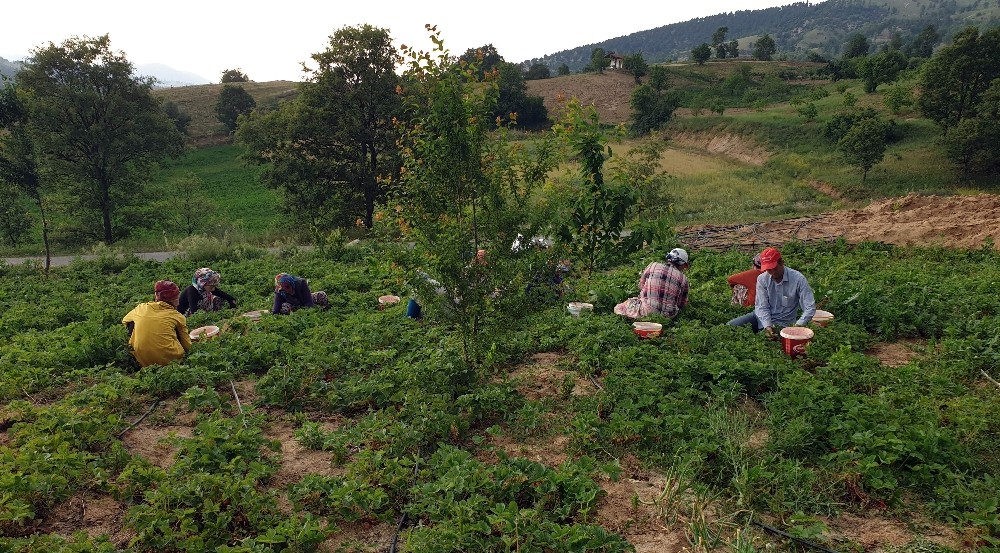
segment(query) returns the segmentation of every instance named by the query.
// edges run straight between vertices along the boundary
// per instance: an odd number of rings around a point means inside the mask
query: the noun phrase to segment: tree
[[[440,368],[443,392],[455,397],[480,377],[478,373],[493,338],[505,330],[504,317],[520,316],[533,306],[522,301],[524,285],[526,267],[510,246],[520,233],[530,237],[527,203],[531,192],[553,166],[545,161],[552,149],[541,143],[532,152],[510,145],[504,128],[498,130],[491,118],[499,93],[497,81],[480,82],[476,77],[482,71],[473,63],[466,66],[451,62],[435,28],[429,26],[436,49],[432,54],[405,48],[408,117],[404,118],[401,141],[407,154],[394,197],[405,237],[414,244],[407,254],[406,266],[432,274],[435,284],[419,278],[415,282],[427,311],[456,331],[455,336],[462,344],[463,358]],[[477,261],[476,251],[486,249],[485,260]]]
[[[861,57],[869,55],[870,45],[866,37],[863,34],[855,33],[849,36],[844,48],[843,58],[848,59]]]
[[[316,65],[305,82],[300,84],[297,97],[269,113],[253,112],[237,132],[237,140],[247,147],[249,161],[265,166],[261,177],[267,185],[282,191],[285,198],[285,210],[319,238],[332,228],[350,225],[359,217],[367,228],[372,228],[376,206],[385,198],[387,182],[398,176],[400,163],[394,119],[402,117],[401,100],[396,88],[402,86],[396,71],[400,59],[387,30],[367,25],[340,28],[330,38],[325,51],[311,55]]]
[[[706,43],[703,43],[691,50],[692,59],[699,65],[702,65],[711,58],[711,54],[712,54],[710,45]]]
[[[500,55],[496,48],[490,43],[477,48],[469,48],[459,58],[459,62],[468,65],[474,65],[479,68],[480,76],[484,75],[491,72],[501,64],[505,62],[504,58]]]
[[[770,61],[775,53],[776,51],[776,45],[774,40],[766,33],[754,43],[752,50],[752,56],[756,59],[763,61]]]
[[[993,28],[981,34],[977,27],[969,27],[955,35],[952,45],[941,48],[923,67],[919,82],[920,94],[917,100],[917,105],[923,115],[934,121],[946,131],[966,117],[974,115],[981,95],[986,91],[992,81],[1000,76],[1000,28]]]
[[[659,65],[655,65],[650,68],[649,73],[648,84],[656,91],[664,91],[668,88],[670,83],[669,78],[669,73],[666,67]]]
[[[31,217],[22,204],[23,196],[18,188],[13,185],[0,180],[0,234],[5,242],[12,247],[16,246],[29,233],[32,223]]]
[[[739,41],[735,40],[730,41],[728,45],[728,56],[734,59],[739,57]]]
[[[983,94],[980,102],[977,106],[975,116],[965,118],[949,129],[942,141],[946,154],[960,169],[963,177],[968,177],[974,173],[994,174],[1000,165],[1000,130],[996,123],[1000,115],[1000,78],[993,81],[989,89]]]
[[[84,236],[98,238],[109,244],[126,235],[132,227],[146,224],[153,213],[141,211],[145,198],[145,187],[153,165],[168,156],[178,156],[182,150],[182,137],[152,93],[153,78],[135,76],[133,66],[122,53],[111,51],[108,35],[95,38],[70,38],[58,46],[53,43],[33,50],[18,78],[18,88],[24,91],[27,131],[36,153],[39,171],[60,184],[62,192],[75,199],[68,207],[70,217],[77,216],[79,224],[72,230]],[[82,221],[97,213],[100,224],[92,228]]]
[[[505,62],[498,65],[495,69],[495,77],[491,73],[490,78],[496,78],[498,85],[498,101],[493,116],[494,120],[505,122],[516,123],[521,127],[528,129],[536,129],[545,125],[548,121],[548,114],[543,102],[543,98],[539,96],[528,96],[524,77],[517,65]]]
[[[875,92],[878,85],[895,81],[899,73],[906,66],[906,60],[898,50],[889,50],[878,54],[861,58],[857,65],[857,73],[864,83],[865,92],[870,94]]]
[[[25,103],[13,84],[7,83],[0,92],[0,151],[0,183],[5,183],[11,187],[9,195],[19,201],[22,194],[29,196],[38,210],[40,218],[45,259],[44,269],[47,275],[51,265],[50,225],[47,214],[48,198],[48,187],[43,186],[43,181],[39,172],[38,159],[30,134],[28,114]]]
[[[633,75],[636,85],[641,84],[641,78],[647,74],[649,67],[643,56],[640,52],[639,52],[625,56],[623,63],[623,68],[628,72]]]
[[[926,25],[918,34],[905,48],[905,52],[908,57],[925,58],[930,58],[933,54],[934,47],[939,43],[941,38],[934,25]]]
[[[887,144],[886,135],[888,131],[886,122],[877,117],[861,119],[851,127],[838,142],[837,146],[848,162],[862,169],[863,173],[862,183],[866,182],[867,174],[871,168],[883,159]]]
[[[589,68],[599,74],[602,74],[604,70],[610,64],[610,60],[603,48],[597,47],[592,50],[590,60]]]
[[[214,107],[217,118],[225,127],[230,134],[236,131],[239,115],[247,115],[252,112],[256,105],[256,100],[240,85],[225,84],[221,91]]]
[[[163,105],[165,113],[173,121],[176,128],[182,135],[186,135],[188,127],[192,119],[190,115],[180,109],[176,103],[172,101],[166,101]]]
[[[804,117],[807,122],[812,122],[817,118],[819,113],[815,103],[809,102],[798,108],[797,112]]]
[[[728,27],[720,27],[712,34],[711,41],[711,45],[716,51],[717,58],[721,59],[725,59],[729,53],[728,45],[726,43],[726,35],[728,32]]]
[[[551,74],[549,67],[547,65],[539,63],[533,63],[524,76],[525,80],[537,80],[550,78]]]
[[[899,114],[903,108],[913,105],[913,97],[912,90],[908,87],[898,83],[884,91],[883,96],[883,104],[891,111],[895,114]]]
[[[180,229],[187,237],[200,230],[205,230],[211,220],[211,214],[215,212],[215,205],[204,192],[204,183],[194,172],[189,172],[172,182],[173,194],[168,209],[172,210],[174,217],[174,227]]]
[[[659,66],[654,66],[655,72],[651,73],[650,82],[639,86],[633,89],[630,99],[630,106],[632,110],[632,117],[631,130],[633,134],[641,136],[657,129],[670,120],[680,103],[679,97],[674,93],[666,89],[667,83],[665,69]]]
[[[565,63],[561,63],[557,70],[557,75],[561,76],[565,76],[570,74],[570,70],[569,66]]]
[[[224,84],[229,83],[241,83],[250,82],[249,77],[238,68],[236,69],[228,69],[223,71],[221,76],[220,83]]]

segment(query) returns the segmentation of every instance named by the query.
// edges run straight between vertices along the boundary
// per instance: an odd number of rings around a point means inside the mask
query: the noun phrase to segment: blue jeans
[[[741,326],[749,324],[752,325],[753,332],[756,333],[760,332],[762,328],[761,324],[754,311],[748,313],[728,321],[727,325],[734,326]]]

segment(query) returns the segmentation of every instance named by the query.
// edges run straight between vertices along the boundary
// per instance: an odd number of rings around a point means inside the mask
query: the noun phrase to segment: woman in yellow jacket
[[[182,358],[191,348],[191,342],[184,316],[177,310],[180,294],[179,286],[168,280],[162,280],[157,282],[154,288],[156,301],[139,304],[121,320],[128,327],[130,334],[129,345],[133,355],[140,366],[145,367],[149,365],[166,365],[172,361]]]

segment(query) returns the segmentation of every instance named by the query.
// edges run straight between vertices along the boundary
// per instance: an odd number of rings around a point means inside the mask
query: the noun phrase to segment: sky
[[[555,2],[544,0],[507,0],[485,3],[402,0],[335,1],[300,0],[292,2],[248,0],[178,0],[160,3],[112,0],[27,0],[7,3],[1,8],[0,57],[13,61],[24,59],[33,49],[73,37],[110,35],[111,49],[124,52],[133,65],[164,64],[176,70],[194,73],[216,83],[225,69],[239,68],[253,81],[303,80],[302,63],[311,61],[310,55],[325,50],[331,36],[339,27],[366,24],[388,29],[395,42],[430,51],[433,46],[423,25],[436,24],[446,48],[454,55],[491,43],[507,62],[518,62],[678,22],[733,11],[759,9],[791,4],[793,0],[703,0],[695,2],[638,2],[627,5],[610,2]]]

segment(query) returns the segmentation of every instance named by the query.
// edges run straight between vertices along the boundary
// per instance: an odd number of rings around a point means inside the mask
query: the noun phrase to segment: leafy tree
[[[905,52],[908,57],[925,58],[930,58],[933,54],[933,49],[940,41],[941,37],[934,25],[926,25],[918,34],[905,48]]]
[[[963,178],[976,173],[994,174],[1000,166],[1000,127],[996,123],[1000,115],[1000,79],[995,79],[988,90],[983,94],[974,117],[964,118],[949,130],[942,140],[946,155],[960,168]]]
[[[19,97],[17,88],[8,82],[0,92],[0,183],[5,183],[11,187],[10,196],[17,199],[23,194],[28,196],[38,210],[40,219],[45,257],[44,269],[47,275],[51,265],[50,220],[48,215],[49,187],[45,186],[39,171],[37,155],[30,134],[28,114],[25,102]]]
[[[797,112],[804,117],[807,122],[811,122],[815,120],[818,116],[819,112],[817,107],[813,102],[809,102],[798,108]]]
[[[188,127],[193,117],[180,109],[176,103],[172,101],[167,101],[163,104],[164,110],[169,118],[173,121],[176,128],[183,136],[187,134]]]
[[[706,43],[703,43],[691,50],[692,59],[699,65],[702,65],[711,58],[712,51],[710,45]]]
[[[865,92],[870,94],[875,92],[878,85],[895,81],[899,73],[906,66],[906,58],[897,50],[889,50],[878,54],[861,58],[857,65],[858,76],[863,80]]]
[[[236,69],[228,69],[223,71],[220,82],[223,84],[230,83],[241,83],[250,82],[249,77],[238,68]]]
[[[985,92],[995,78],[1000,77],[1000,28],[993,28],[981,34],[977,27],[969,27],[956,34],[951,45],[941,48],[922,68],[919,84],[921,92],[917,100],[917,105],[923,115],[934,121],[946,131],[966,117],[974,115],[981,95]]]
[[[871,168],[883,159],[887,145],[888,122],[876,117],[862,119],[855,124],[837,141],[837,146],[848,162],[862,169],[863,175],[862,183],[866,182],[867,174]]]
[[[730,41],[728,45],[728,56],[734,59],[739,57],[739,41],[735,40]]]
[[[548,115],[547,110],[544,106],[542,96],[528,96],[524,77],[517,65],[509,63],[501,63],[495,69],[497,77],[499,95],[497,104],[492,119],[505,122],[515,122],[521,127],[528,129],[536,129],[545,125],[548,121]]]
[[[623,68],[633,75],[636,84],[641,84],[641,78],[647,74],[649,67],[642,54],[637,52],[626,56],[623,61]]]
[[[844,107],[851,108],[855,106],[857,102],[857,97],[852,93],[848,91],[843,94],[842,103]]]
[[[712,34],[711,42],[712,47],[716,50],[716,56],[720,59],[725,59],[729,53],[728,45],[726,43],[726,35],[728,32],[728,27],[720,27]]]
[[[23,196],[19,188],[0,179],[0,234],[8,245],[12,247],[16,246],[31,231],[32,219],[22,203]]]
[[[604,69],[608,67],[610,60],[603,48],[597,47],[592,50],[590,60],[589,68],[599,74],[603,73]]]
[[[400,162],[394,119],[402,117],[401,99],[396,89],[402,85],[395,70],[400,59],[387,30],[367,25],[340,28],[331,37],[325,51],[311,55],[317,65],[306,82],[300,84],[298,97],[269,113],[253,112],[237,132],[237,139],[247,147],[249,161],[265,166],[261,177],[268,186],[281,190],[285,197],[285,211],[302,223],[317,237],[334,227],[350,225],[358,217],[368,229],[373,225],[376,206],[385,198],[387,182],[398,175]]]
[[[490,43],[477,48],[469,48],[459,58],[459,62],[469,65],[474,65],[479,68],[481,76],[491,72],[501,64],[505,62],[504,58],[500,55],[496,48]]]
[[[524,76],[525,80],[537,80],[550,78],[551,74],[549,67],[547,65],[539,63],[533,63]]]
[[[242,86],[230,84],[225,84],[221,91],[214,107],[217,118],[225,127],[228,132],[232,133],[236,130],[238,121],[240,115],[247,115],[252,112],[256,105],[256,101]]]
[[[214,204],[204,192],[204,183],[194,172],[189,172],[172,183],[173,193],[170,199],[168,209],[172,210],[174,217],[174,226],[182,231],[187,236],[191,236],[196,232],[205,230],[210,222],[209,215],[215,211]]]
[[[527,205],[531,189],[545,177],[553,164],[546,161],[552,150],[541,143],[531,152],[510,145],[503,128],[498,132],[491,117],[499,94],[497,81],[479,82],[477,76],[482,73],[476,64],[456,65],[449,58],[435,28],[428,25],[436,50],[430,54],[405,48],[408,111],[413,115],[403,121],[402,145],[408,155],[394,197],[406,236],[414,245],[406,263],[433,276],[435,284],[420,278],[416,283],[428,311],[454,328],[463,348],[464,363],[451,363],[446,376],[453,398],[475,382],[492,340],[504,328],[503,317],[519,315],[532,306],[521,302],[525,279],[524,266],[510,246],[519,234],[531,236]],[[486,249],[486,258],[477,261],[476,251]]]
[[[870,45],[866,37],[863,34],[855,33],[849,36],[844,48],[843,58],[848,59],[861,57],[869,55]]]
[[[913,105],[913,97],[912,90],[908,87],[898,83],[884,91],[883,96],[883,104],[891,111],[895,114],[900,113],[903,108]]]
[[[67,208],[80,219],[98,215],[99,224],[92,228],[81,220],[73,230],[85,236],[96,237],[109,244],[126,235],[131,228],[147,224],[150,213],[135,209],[145,201],[144,186],[154,165],[165,157],[180,155],[183,139],[152,93],[153,78],[135,76],[133,66],[122,53],[111,51],[108,35],[96,38],[71,38],[59,45],[51,44],[34,50],[18,77],[18,88],[24,91],[27,131],[37,156],[38,170],[60,184],[62,192],[75,199]]]
[[[770,61],[776,52],[776,45],[774,40],[766,33],[755,42],[752,48],[752,56],[756,59],[764,61]]]
[[[561,63],[557,70],[557,74],[560,76],[565,76],[570,74],[570,70],[569,66],[565,63]]]
[[[659,66],[654,66],[655,72],[651,72],[650,82],[639,86],[633,89],[630,100],[632,115],[631,130],[633,134],[641,136],[658,129],[671,119],[680,103],[678,95],[667,89],[666,70]]]
[[[648,84],[657,92],[664,91],[668,88],[670,83],[669,78],[669,73],[666,67],[659,65],[653,65],[649,70]]]

